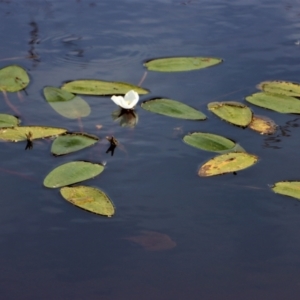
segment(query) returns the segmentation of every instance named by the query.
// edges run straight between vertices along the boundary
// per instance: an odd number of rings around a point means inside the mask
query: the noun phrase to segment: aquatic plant
[[[66,155],[93,146],[100,140],[97,136],[84,132],[80,119],[88,116],[91,111],[89,104],[76,94],[105,96],[110,95],[113,102],[121,108],[112,114],[113,119],[119,122],[121,126],[136,127],[138,120],[138,115],[134,109],[139,101],[139,95],[149,94],[149,90],[125,82],[111,82],[95,79],[69,81],[60,88],[47,86],[43,90],[45,99],[54,110],[64,117],[78,120],[81,132],[69,132],[64,128],[44,126],[20,126],[20,119],[12,115],[0,114],[0,140],[14,142],[28,141],[25,149],[32,149],[34,139],[54,138],[51,149],[51,153],[56,156]],[[98,162],[82,161],[71,161],[55,167],[44,179],[44,186],[48,188],[61,188],[60,192],[63,198],[74,205],[90,212],[109,217],[115,214],[115,208],[112,202],[106,194],[98,188],[73,185],[99,175],[105,170],[104,165]],[[186,144],[201,150],[210,151],[220,153],[200,166],[198,173],[199,177],[207,177],[229,173],[235,173],[256,164],[259,159],[256,155],[247,153],[237,142],[217,134],[200,132],[194,132],[184,135],[183,140]],[[300,113],[300,84],[283,81],[268,81],[257,85],[263,92],[253,94],[246,97],[246,101],[255,105],[283,113]],[[274,121],[263,116],[258,116],[245,104],[234,101],[208,102],[208,111],[233,125],[254,130],[262,134],[273,135],[276,131],[277,127]],[[147,111],[170,117],[196,121],[208,119],[205,114],[183,102],[162,97],[149,99],[142,102],[141,107]],[[144,65],[148,70],[160,72],[173,72],[190,71],[205,68],[222,63],[222,59],[197,57],[176,57],[172,58],[160,58],[148,61]],[[14,112],[18,111],[9,101],[6,92],[18,92],[24,90],[30,81],[26,70],[19,66],[13,65],[0,69],[0,88],[7,104]],[[299,181],[282,181],[275,184],[272,188],[274,192],[300,199]],[[106,152],[113,155],[116,147],[121,145],[114,136],[106,138],[110,144]]]

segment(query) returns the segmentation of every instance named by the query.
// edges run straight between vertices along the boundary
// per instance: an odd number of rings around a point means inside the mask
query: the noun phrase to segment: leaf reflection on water
[[[123,238],[123,239],[134,242],[135,243],[143,247],[145,249],[143,250],[152,251],[160,251],[174,249],[172,248],[176,247],[176,242],[174,242],[171,238],[171,237],[166,234],[153,231],[141,231],[141,234],[136,236],[127,237]]]

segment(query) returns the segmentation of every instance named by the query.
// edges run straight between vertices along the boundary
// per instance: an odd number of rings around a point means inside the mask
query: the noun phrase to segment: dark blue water
[[[139,83],[145,71],[142,63],[147,59],[165,56],[212,56],[224,58],[224,64],[206,70],[169,74],[149,72],[142,86],[152,91],[143,100],[158,96],[178,100],[200,109],[210,118],[203,122],[179,120],[152,114],[138,107],[139,123],[134,129],[120,127],[110,116],[117,106],[107,97],[83,97],[92,107],[92,114],[83,120],[84,130],[104,139],[97,146],[68,156],[56,158],[50,155],[51,142],[36,141],[32,151],[24,151],[24,143],[1,143],[0,186],[0,293],[1,299],[99,299],[103,300],[144,299],[171,300],[192,299],[214,300],[235,299],[299,299],[300,252],[300,208],[299,201],[272,193],[268,185],[280,180],[299,179],[299,119],[294,115],[282,115],[253,106],[254,113],[272,118],[282,128],[274,136],[268,137],[227,124],[208,112],[205,106],[211,101],[233,100],[243,101],[244,97],[256,91],[255,86],[262,81],[272,79],[299,81],[300,47],[300,7],[298,1],[195,1],[174,0],[133,1],[19,1],[0,1],[0,67],[17,63],[29,71],[31,82],[21,103],[16,94],[9,94],[9,99],[21,113],[22,123],[65,127],[72,131],[79,130],[77,121],[65,119],[52,110],[41,95],[44,86],[59,86],[69,80],[88,78]],[[44,188],[42,182],[49,171],[62,163],[77,159],[107,162],[105,172],[86,184],[103,189],[116,205],[116,216],[108,219],[85,212],[64,201],[58,191]],[[197,177],[198,166],[215,155],[189,147],[182,142],[183,135],[191,131],[214,132],[237,141],[249,152],[260,156],[259,164],[237,174],[206,178]],[[143,231],[154,231],[168,235],[177,245],[170,250],[150,251],[124,238],[138,235]],[[114,156],[105,155],[108,144],[105,140],[106,135],[114,135],[125,148],[117,148]],[[1,97],[0,113],[13,113]]]

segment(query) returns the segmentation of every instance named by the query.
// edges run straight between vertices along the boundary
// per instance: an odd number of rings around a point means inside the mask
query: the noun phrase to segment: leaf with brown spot
[[[14,126],[16,127],[5,128],[1,128],[0,131],[0,140],[16,142],[27,140],[27,136],[30,131],[31,134],[31,140],[36,139],[51,137],[53,136],[60,135],[66,132],[67,130],[63,128],[50,127],[40,126]]]
[[[285,81],[275,80],[273,81],[267,81],[263,82],[258,85],[258,89],[259,89],[265,92],[273,94],[289,96],[296,97],[300,97],[300,84],[298,83]]]
[[[234,125],[240,126],[243,127],[247,127],[250,122],[251,122],[253,114],[250,108],[247,106],[241,103],[233,101],[229,101],[225,102],[212,102],[208,104],[208,110],[212,112],[218,116],[222,119]]]
[[[259,132],[261,134],[267,134],[269,135],[275,133],[276,131],[277,126],[274,121],[266,117],[262,116],[254,115],[252,120],[248,127],[255,131]]]
[[[204,177],[219,175],[226,173],[230,173],[234,172],[250,167],[258,161],[258,157],[254,155],[243,152],[232,152],[217,156],[212,159],[208,161],[199,169],[198,174],[199,176]]]
[[[109,217],[113,216],[115,212],[115,209],[113,204],[107,195],[102,191],[96,188],[85,186],[75,186],[71,187],[65,187],[61,188],[60,192],[64,199],[76,206],[93,213]]]
[[[0,91],[12,92],[16,92],[25,89],[29,83],[30,80],[26,70],[21,67],[17,65],[11,65],[0,69]]]

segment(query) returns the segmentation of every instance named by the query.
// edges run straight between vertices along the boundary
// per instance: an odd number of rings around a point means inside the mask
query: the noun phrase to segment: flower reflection
[[[132,128],[135,127],[138,122],[138,115],[136,112],[136,111],[129,109],[118,109],[112,113],[112,117],[114,121],[118,121],[121,127],[128,127]]]

